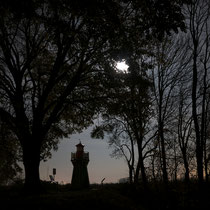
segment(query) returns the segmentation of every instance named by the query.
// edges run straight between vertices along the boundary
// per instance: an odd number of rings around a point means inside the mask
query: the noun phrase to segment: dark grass
[[[162,183],[150,183],[146,191],[141,184],[138,187],[127,184],[117,184],[91,185],[90,189],[82,190],[72,190],[70,184],[66,185],[51,184],[46,182],[42,183],[43,187],[45,190],[41,195],[28,195],[23,192],[23,185],[21,184],[4,187],[0,187],[0,209],[19,209],[43,210],[66,209],[97,209],[101,210],[106,209],[106,210],[117,209],[136,209],[149,210],[153,209],[157,210],[172,209],[176,210],[189,209],[191,210],[210,209],[210,183],[205,183],[201,188],[196,181],[194,181],[187,185],[181,181],[169,183],[168,189],[166,189]]]

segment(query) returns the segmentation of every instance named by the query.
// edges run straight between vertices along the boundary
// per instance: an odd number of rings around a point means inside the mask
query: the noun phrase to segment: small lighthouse
[[[71,184],[73,189],[79,189],[88,188],[89,186],[89,180],[87,167],[89,160],[89,154],[88,152],[84,152],[84,145],[80,143],[76,145],[76,153],[71,153],[71,161],[74,167],[73,166],[73,171]]]

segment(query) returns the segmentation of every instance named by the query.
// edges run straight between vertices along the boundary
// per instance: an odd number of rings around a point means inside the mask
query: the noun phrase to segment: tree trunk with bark
[[[24,188],[25,192],[35,194],[40,193],[42,190],[42,186],[41,186],[39,170],[40,162],[40,151],[41,147],[39,141],[40,143],[40,139],[34,139],[33,137],[30,139],[25,139],[22,145],[23,153],[23,162],[25,173],[25,181]]]

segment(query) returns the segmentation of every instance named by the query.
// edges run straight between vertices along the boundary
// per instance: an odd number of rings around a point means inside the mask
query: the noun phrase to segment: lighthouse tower
[[[88,188],[89,186],[89,180],[87,167],[89,160],[89,154],[88,152],[84,152],[84,145],[80,143],[76,145],[76,149],[77,147],[76,153],[71,153],[71,161],[74,167],[73,170],[72,179],[71,184],[73,189],[79,189]]]

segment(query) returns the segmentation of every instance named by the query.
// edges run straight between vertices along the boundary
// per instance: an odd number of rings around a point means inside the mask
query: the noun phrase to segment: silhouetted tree
[[[155,118],[156,120],[158,133],[157,138],[161,154],[161,164],[164,183],[167,184],[168,180],[167,163],[167,149],[169,152],[169,148],[166,147],[170,142],[171,130],[170,126],[173,126],[174,116],[177,107],[174,106],[176,99],[176,89],[178,82],[182,75],[182,64],[181,60],[183,55],[181,51],[181,45],[178,40],[172,39],[166,37],[164,41],[160,43],[157,43],[155,50],[154,49],[155,55],[154,68],[151,73],[151,75],[153,82],[153,89],[155,112]]]
[[[39,190],[40,183],[39,178],[39,165],[42,154],[47,156],[50,148],[56,148],[59,138],[80,130],[91,123],[95,105],[94,101],[95,93],[100,90],[96,77],[100,74],[99,65],[101,60],[106,58],[107,52],[110,48],[111,41],[110,30],[113,29],[116,23],[108,16],[109,8],[102,8],[100,10],[92,10],[93,5],[78,5],[71,2],[59,1],[57,2],[35,3],[29,8],[33,11],[29,15],[21,5],[16,9],[12,7],[1,7],[2,16],[0,22],[0,47],[1,67],[0,72],[1,78],[0,85],[1,101],[0,114],[3,121],[7,123],[9,127],[17,137],[23,150],[23,161],[25,169],[25,184],[27,189],[34,191]],[[101,12],[107,13],[102,16],[97,17]],[[103,21],[106,16],[107,20]]]
[[[107,103],[107,107],[105,110],[103,117],[103,121],[101,127],[96,127],[96,130],[91,134],[97,136],[97,132],[106,131],[110,136],[110,145],[115,148],[114,155],[118,155],[120,154],[124,156],[128,164],[129,170],[130,179],[131,183],[134,175],[135,181],[137,183],[139,179],[139,172],[141,172],[141,177],[144,183],[148,182],[147,181],[145,169],[144,162],[145,157],[143,152],[146,146],[150,142],[145,140],[145,135],[147,123],[149,122],[149,118],[150,112],[149,107],[150,105],[148,93],[149,82],[145,79],[143,79],[138,66],[136,62],[135,68],[130,62],[129,73],[125,73],[120,80],[121,85],[115,87],[110,95],[112,98]],[[136,145],[138,153],[137,155],[134,154],[134,145]],[[134,167],[134,160],[136,156],[137,161],[136,169]],[[129,156],[126,155],[125,150],[129,150]],[[120,75],[117,74],[114,76],[120,78]],[[133,174],[134,170],[136,172]]]
[[[209,58],[209,54],[207,53],[209,48],[209,20],[210,16],[209,9],[210,8],[209,1],[204,0],[200,1],[194,0],[191,5],[187,7],[187,19],[189,26],[189,32],[191,40],[189,44],[190,44],[192,57],[192,70],[193,74],[192,83],[192,114],[194,125],[196,137],[196,149],[197,171],[198,179],[201,184],[204,178],[203,173],[203,161],[204,155],[203,157],[205,137],[206,111],[207,113],[206,105],[207,97],[208,81],[209,73],[208,75]]]
[[[138,63],[135,61],[128,60],[129,67],[128,69],[128,73],[115,73],[113,77],[115,81],[116,84],[110,92],[110,100],[107,101],[106,105],[104,112],[102,125],[98,127],[93,131],[92,136],[98,137],[101,132],[106,131],[110,135],[110,139],[109,143],[115,148],[114,153],[116,155],[123,155],[127,162],[129,170],[130,181],[131,183],[134,175],[134,181],[138,184],[139,176],[140,172],[142,181],[146,184],[147,180],[144,163],[144,160],[146,156],[145,148],[149,142],[149,140],[145,138],[147,131],[147,126],[149,122],[150,111],[149,88],[149,81],[143,76],[147,66],[143,61]],[[134,145],[136,145],[137,151],[137,155],[134,154]],[[137,160],[136,166],[134,169],[134,163],[135,157]],[[129,151],[129,156],[126,155],[125,150]],[[133,174],[134,170],[136,172]]]

